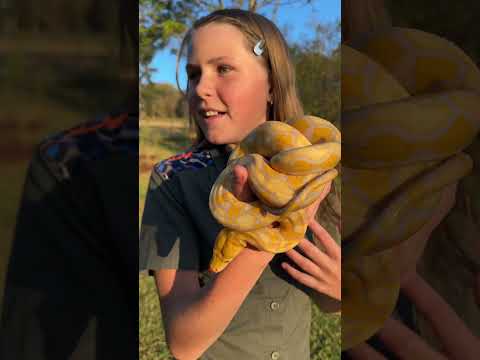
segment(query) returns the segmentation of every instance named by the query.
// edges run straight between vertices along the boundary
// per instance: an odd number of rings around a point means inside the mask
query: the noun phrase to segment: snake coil
[[[412,242],[412,235],[429,221],[439,202],[442,189],[467,175],[472,170],[472,160],[463,150],[473,141],[480,127],[480,72],[473,62],[455,45],[437,36],[413,29],[391,28],[372,34],[342,46],[342,116],[343,150],[342,183],[343,198],[342,207],[342,349],[348,349],[369,338],[381,328],[394,309],[403,275],[415,267],[426,243]]]
[[[262,250],[274,253],[284,252],[294,247],[303,239],[307,226],[306,207],[318,199],[327,183],[337,176],[336,166],[340,160],[340,132],[329,122],[318,117],[307,116],[287,123],[275,121],[264,122],[250,133],[235,149],[230,156],[226,167],[219,176],[212,188],[209,200],[209,207],[216,220],[225,227],[217,236],[209,269],[215,273],[223,270],[227,265],[248,244]],[[237,199],[233,193],[233,168],[237,165],[244,165],[249,173],[248,184],[259,200],[252,202],[243,202]]]

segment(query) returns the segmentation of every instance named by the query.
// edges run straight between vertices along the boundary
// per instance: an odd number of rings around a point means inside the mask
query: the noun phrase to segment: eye
[[[198,71],[192,71],[187,73],[188,80],[194,80],[198,77],[199,73]]]
[[[219,65],[217,69],[220,74],[223,75],[227,73],[233,69],[230,66],[226,65]]]

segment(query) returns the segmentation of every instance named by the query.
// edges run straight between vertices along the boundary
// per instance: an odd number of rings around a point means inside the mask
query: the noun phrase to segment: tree
[[[296,77],[299,94],[303,104],[305,113],[308,114],[322,117],[330,121],[339,126],[340,114],[340,98],[341,70],[339,41],[338,37],[340,30],[340,21],[333,24],[316,24],[314,28],[316,29],[314,38],[301,44],[293,44],[290,48],[291,55],[295,66]]]
[[[141,110],[149,117],[167,117],[169,118],[178,117],[177,114],[183,111],[179,103],[182,97],[175,87],[170,84],[155,84],[151,83],[151,84],[142,85],[140,97]]]
[[[140,82],[149,81],[153,70],[150,66],[151,61],[158,50],[166,47],[169,43],[171,39],[185,32],[187,24],[186,20],[192,10],[188,5],[189,1],[181,2],[169,0],[165,1],[147,0],[139,0],[139,54],[140,76]]]

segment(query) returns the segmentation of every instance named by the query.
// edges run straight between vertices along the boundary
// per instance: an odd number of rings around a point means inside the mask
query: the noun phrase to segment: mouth
[[[225,117],[226,113],[227,112],[213,111],[212,110],[206,111],[202,111],[204,110],[200,111],[200,115],[203,120],[208,123],[209,122],[221,119]]]

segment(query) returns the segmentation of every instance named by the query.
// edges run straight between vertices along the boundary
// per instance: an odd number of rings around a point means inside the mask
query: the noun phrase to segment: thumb
[[[233,192],[238,199],[242,201],[252,201],[254,198],[253,194],[250,189],[247,182],[248,178],[248,170],[244,166],[240,165],[236,165],[233,170],[234,179]]]

